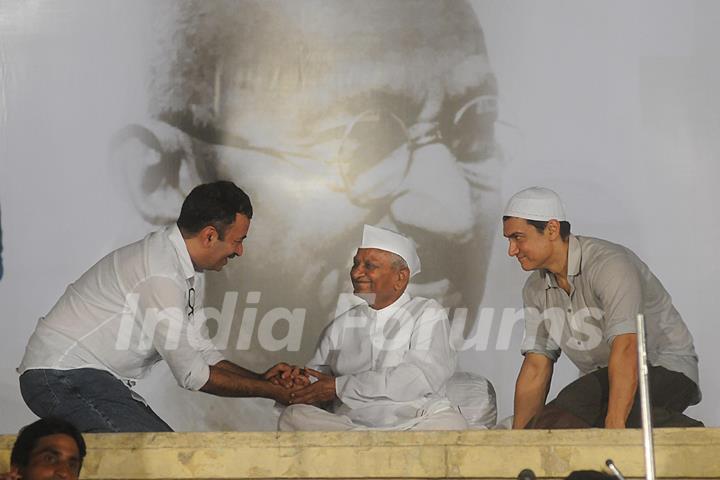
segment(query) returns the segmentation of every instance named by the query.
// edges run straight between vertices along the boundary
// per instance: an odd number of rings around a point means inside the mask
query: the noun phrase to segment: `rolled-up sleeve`
[[[187,295],[186,287],[183,280],[165,276],[153,276],[137,287],[139,295],[139,313],[143,326],[143,335],[151,337],[152,345],[167,363],[179,386],[189,390],[198,390],[209,380],[209,367],[224,358],[207,337],[207,330],[204,324],[190,322],[186,313]]]
[[[593,289],[603,307],[603,335],[606,342],[611,343],[615,336],[637,332],[636,321],[637,314],[642,312],[644,294],[643,293],[643,282],[637,268],[626,255],[616,254],[609,257],[593,269],[592,281]]]
[[[524,332],[523,339],[521,343],[521,354],[534,353],[545,356],[556,363],[561,354],[561,349],[556,341],[553,337],[553,322],[562,322],[562,319],[554,319],[551,317],[546,317],[546,313],[552,313],[545,311],[544,304],[539,297],[540,294],[546,294],[544,289],[540,292],[536,291],[537,287],[532,287],[532,276],[528,281],[523,289],[524,319]]]

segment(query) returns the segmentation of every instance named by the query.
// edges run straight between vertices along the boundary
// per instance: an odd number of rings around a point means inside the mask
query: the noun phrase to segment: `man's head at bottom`
[[[86,447],[84,439],[76,427],[64,420],[52,418],[46,418],[37,421],[21,429],[12,450],[11,457],[11,478],[16,477],[26,480],[55,479],[77,479],[86,453]]]

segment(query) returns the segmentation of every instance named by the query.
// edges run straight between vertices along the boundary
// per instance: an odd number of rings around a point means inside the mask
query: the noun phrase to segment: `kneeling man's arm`
[[[637,334],[631,333],[616,336],[613,340],[608,367],[609,392],[608,411],[605,420],[605,428],[625,428],[627,418],[633,405],[638,380],[637,347]]]
[[[525,357],[517,379],[515,391],[513,429],[523,429],[527,424],[543,407],[548,394],[553,371],[553,361],[544,355],[537,353],[528,352]]]
[[[216,367],[234,373],[243,377],[259,380],[259,379],[263,379],[261,375],[246,369],[234,363],[227,360],[221,360],[213,366],[209,367],[211,368]]]
[[[209,367],[209,377],[206,383],[201,387],[200,391],[220,396],[235,397],[260,397],[273,399],[284,404],[288,404],[290,400],[290,395],[293,390],[264,379],[262,375],[252,372],[224,359],[223,361]]]
[[[612,342],[608,365],[609,394],[607,414],[605,420],[605,428],[624,428],[630,411],[632,407],[637,386],[637,340],[635,319],[638,312],[642,312],[644,307],[643,278],[637,267],[626,255],[613,255],[597,266],[592,277],[593,292],[599,300],[604,312],[603,336],[608,342]]]

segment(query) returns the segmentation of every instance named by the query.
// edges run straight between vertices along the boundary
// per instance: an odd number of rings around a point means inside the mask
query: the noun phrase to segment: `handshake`
[[[336,393],[335,377],[315,370],[282,363],[278,363],[263,374],[262,377],[276,387],[274,397],[276,401],[285,405],[300,404],[307,404],[321,407],[332,402],[337,398]]]

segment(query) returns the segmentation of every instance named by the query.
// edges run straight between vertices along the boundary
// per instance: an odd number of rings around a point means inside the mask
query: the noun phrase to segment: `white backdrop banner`
[[[322,329],[334,315],[340,294],[350,292],[349,269],[364,223],[400,230],[416,242],[423,267],[410,292],[439,300],[448,309],[462,353],[460,369],[489,377],[497,390],[499,417],[511,415],[514,382],[521,362],[521,290],[526,275],[508,254],[500,229],[502,205],[516,190],[536,184],[553,188],[563,197],[574,232],[608,239],[633,249],[663,282],[696,339],[704,401],[687,412],[709,425],[720,425],[720,388],[711,368],[720,358],[715,350],[718,264],[714,257],[720,238],[719,201],[720,157],[720,61],[719,3],[696,1],[507,1],[365,0],[241,1],[0,0],[0,203],[2,211],[0,286],[0,432],[14,432],[34,417],[21,400],[15,371],[38,317],[45,315],[67,286],[106,253],[175,220],[183,198],[196,184],[217,179],[233,180],[251,195],[255,211],[244,255],[207,279],[206,306],[215,342],[232,361],[259,372],[278,361],[302,363],[311,356]],[[272,401],[225,399],[180,390],[162,363],[137,387],[158,414],[177,430],[274,430]],[[557,367],[551,395],[578,375],[576,369],[563,357]]]

